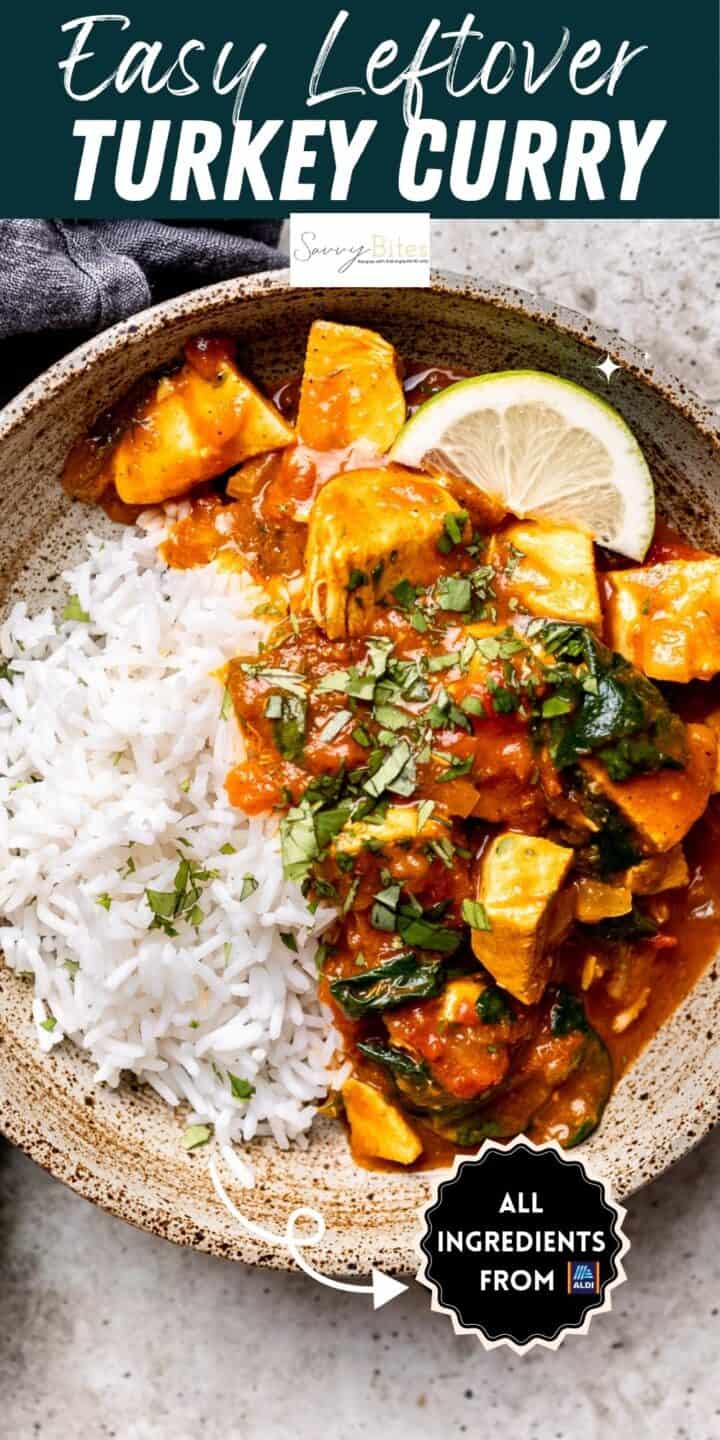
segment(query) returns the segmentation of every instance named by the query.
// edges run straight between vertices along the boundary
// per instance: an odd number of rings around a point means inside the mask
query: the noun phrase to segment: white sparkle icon
[[[594,368],[598,369],[604,376],[609,384],[614,373],[621,368],[612,361],[608,354],[603,362],[597,364]]]

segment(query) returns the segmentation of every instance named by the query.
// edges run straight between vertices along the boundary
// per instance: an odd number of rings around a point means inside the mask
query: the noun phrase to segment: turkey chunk
[[[487,558],[501,573],[502,590],[533,615],[594,626],[601,622],[600,600],[595,570],[593,544],[590,536],[573,526],[562,526],[543,521],[525,521],[511,524],[492,538]]]
[[[693,679],[709,679],[720,670],[720,557],[709,556],[701,559],[677,559],[647,567],[609,572],[605,577],[609,590],[606,618],[609,644],[654,679],[686,683]]]
[[[510,832],[493,840],[485,853],[478,885],[478,898],[484,908],[491,929],[472,931],[472,947],[477,957],[498,983],[523,1003],[533,1004],[541,997],[549,976],[550,962],[547,948],[570,915],[566,916],[559,892],[573,862],[573,851],[542,838]]]
[[[351,1077],[346,1081],[342,1090],[344,1104],[354,1146],[357,1152],[365,1156],[380,1158],[403,1164],[410,1164],[418,1158],[422,1151],[422,1144],[417,1135],[405,1119],[400,1109],[386,1098],[374,1087]]]
[[[626,781],[612,782],[600,760],[588,758],[580,762],[594,789],[604,795],[623,815],[637,833],[643,852],[648,855],[666,851],[677,845],[706,808],[714,783],[717,761],[717,743],[715,734],[709,726],[690,723],[687,728],[688,762],[683,770],[666,768],[647,774],[639,774]]]
[[[629,913],[632,908],[632,895],[629,884],[613,885],[588,877],[581,877],[575,884],[576,899],[575,904],[575,918],[582,923],[594,924],[608,918],[613,918]]]
[[[278,411],[235,366],[233,343],[220,337],[189,341],[185,348],[185,362],[178,370],[155,381],[133,405],[126,402],[114,416],[106,419],[109,435],[82,440],[71,453],[62,479],[69,494],[84,500],[96,500],[113,487],[122,501],[130,505],[152,505],[180,495],[257,454],[286,446],[294,440],[294,432]]]
[[[366,443],[368,453],[382,454],[389,450],[405,421],[406,407],[394,348],[376,332],[359,327],[321,320],[313,323],[309,334],[302,380],[297,425],[299,441],[316,450],[342,449],[359,441]]]
[[[437,541],[443,532],[445,516],[461,509],[445,488],[434,479],[394,466],[383,469],[359,469],[337,475],[320,490],[310,514],[305,566],[306,603],[319,626],[333,639],[366,632],[375,601],[410,574],[418,584],[435,576],[437,564]]]
[[[650,857],[633,866],[625,873],[624,882],[634,894],[651,895],[667,890],[687,886],[690,878],[689,869],[681,845],[678,844],[666,853]]]
[[[449,982],[443,991],[439,1007],[438,1018],[439,1026],[444,1027],[451,1024],[460,1025],[470,1023],[477,1023],[477,1001],[487,988],[485,982],[468,977]]]

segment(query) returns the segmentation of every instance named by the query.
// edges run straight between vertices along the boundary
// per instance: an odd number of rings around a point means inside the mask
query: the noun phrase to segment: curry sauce
[[[337,914],[319,951],[320,994],[330,1007],[353,1073],[342,1093],[359,1162],[416,1167],[445,1163],[455,1151],[520,1132],[574,1146],[595,1130],[614,1083],[692,987],[720,940],[716,721],[719,699],[715,683],[690,683],[699,660],[686,644],[680,679],[639,668],[618,641],[612,596],[627,592],[632,576],[679,565],[720,564],[659,523],[644,569],[601,551],[577,528],[509,515],[496,499],[457,474],[398,467],[388,452],[407,413],[460,378],[456,371],[399,364],[389,344],[370,332],[318,322],[311,332],[304,374],[283,384],[252,425],[286,427],[293,439],[230,462],[230,474],[210,480],[215,461],[204,460],[163,545],[166,563],[184,568],[211,563],[251,573],[268,596],[259,609],[273,624],[261,652],[230,661],[226,684],[244,739],[244,760],[227,775],[227,796],[246,813],[278,816],[286,875]],[[204,385],[233,365],[225,348],[204,346]],[[245,442],[223,414],[222,456],[240,453]],[[642,612],[633,632],[633,655],[643,637]]]

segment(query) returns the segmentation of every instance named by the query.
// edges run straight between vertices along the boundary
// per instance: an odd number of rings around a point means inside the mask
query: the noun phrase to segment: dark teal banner
[[[4,147],[2,210],[7,215],[111,216],[138,213],[167,217],[283,215],[291,211],[395,211],[416,208],[443,217],[719,217],[719,0],[677,7],[637,0],[606,0],[601,7],[565,0],[476,5],[358,3],[258,4],[117,3],[117,10],[94,12],[88,0],[18,6],[5,15],[2,91]]]

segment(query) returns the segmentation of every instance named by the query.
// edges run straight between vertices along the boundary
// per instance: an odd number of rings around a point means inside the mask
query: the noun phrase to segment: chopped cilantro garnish
[[[239,896],[239,901],[241,902],[248,898],[253,893],[257,890],[259,883],[252,873],[248,873],[243,876],[242,884]]]
[[[315,687],[315,691],[319,694],[336,692],[341,693],[347,693],[350,679],[350,675],[349,671],[343,670],[335,670],[322,677]]]
[[[476,653],[480,654],[483,658],[489,661],[493,661],[499,658],[500,654],[500,639],[496,636],[488,636],[475,639],[475,647]]]
[[[363,571],[354,567],[350,572],[346,588],[350,593],[368,584],[368,575]]]
[[[442,653],[429,657],[427,670],[431,673],[437,673],[450,668],[457,666],[461,663],[461,653],[456,651]]]
[[[388,664],[393,647],[393,643],[389,638],[381,637],[369,637],[367,641],[367,654],[365,663],[371,672],[377,679],[384,674]]]
[[[300,757],[304,748],[307,716],[307,701],[292,693],[273,693],[268,698],[265,709],[265,713],[272,723],[274,743],[283,758],[294,761]]]
[[[427,912],[410,894],[403,897],[399,884],[391,884],[375,895],[370,919],[374,928],[391,932],[396,931],[409,947],[451,954],[458,948],[461,938],[459,931],[443,925],[436,915],[437,906]]]
[[[232,707],[232,699],[230,690],[227,683],[224,688],[220,710],[220,718],[225,721],[229,718]]]
[[[542,705],[542,714],[543,718],[550,718],[568,713],[575,708],[575,701],[571,698],[556,694],[545,700]]]
[[[204,1124],[194,1124],[186,1128],[181,1138],[181,1144],[184,1149],[189,1152],[199,1148],[208,1143],[212,1136],[213,1132],[213,1126]]]
[[[397,604],[404,609],[410,609],[415,603],[418,592],[415,586],[407,579],[403,579],[393,588],[392,593]]]
[[[353,718],[351,710],[341,709],[329,717],[317,736],[317,740],[321,743],[328,743],[336,738],[337,736]]]
[[[469,576],[474,596],[479,602],[485,602],[491,599],[494,594],[495,569],[491,566],[485,565],[476,568]]]
[[[461,701],[461,709],[468,714],[476,716],[480,716],[485,714],[484,706],[481,699],[471,694],[464,697]]]
[[[412,793],[415,781],[414,775],[409,775],[413,765],[412,749],[406,740],[400,740],[387,754],[372,776],[364,783],[363,789],[370,797],[379,798],[386,789],[394,790],[398,793]],[[406,790],[404,781],[408,783],[412,779],[411,790]]]
[[[470,609],[472,594],[470,578],[455,576],[443,576],[438,581],[436,587],[436,597],[439,608],[445,611],[451,611],[464,612]]]
[[[104,892],[96,898],[96,903],[107,911],[110,910],[112,903],[112,897],[106,892]]]
[[[268,667],[258,663],[243,662],[241,668],[244,673],[259,680],[275,689],[303,698],[308,690],[308,683],[304,676],[298,672],[280,667]]]
[[[354,904],[361,882],[361,878],[359,875],[354,878],[344,899],[341,908],[341,914],[344,915],[348,913]]]
[[[84,610],[77,595],[73,593],[68,599],[61,615],[61,621],[72,621],[82,623],[90,623],[90,614]]]
[[[370,917],[372,926],[377,929],[394,932],[396,928],[397,918],[397,908],[400,900],[401,888],[399,884],[393,884],[375,895]]]
[[[500,637],[500,647],[499,651],[501,658],[506,659],[525,650],[526,647],[522,639],[506,630]]]
[[[291,932],[280,932],[280,938],[287,949],[296,954],[298,953],[298,946],[296,936]]]
[[[202,892],[200,887],[209,880],[216,877],[217,872],[199,866],[187,856],[181,856],[174,879],[173,891],[164,892],[151,889],[145,889],[145,896],[153,917],[149,929],[162,929],[170,939],[178,934],[174,921],[183,919],[196,929],[204,917],[198,903]]]
[[[492,927],[483,904],[477,900],[464,899],[462,905],[462,919],[473,929],[479,931],[489,931]]]
[[[465,758],[455,757],[436,778],[436,783],[444,783],[461,777],[469,773],[472,768],[474,757],[470,756]],[[447,761],[447,755],[444,753],[438,755],[443,761]]]
[[[491,696],[491,700],[493,708],[497,714],[512,714],[519,708],[520,701],[518,695],[506,687],[491,682],[488,686]]]
[[[444,553],[448,553],[451,548],[462,543],[464,529],[469,517],[468,512],[462,509],[455,512],[446,513],[443,519],[444,534],[439,543],[439,547]],[[447,540],[447,548],[441,541]]]
[[[291,808],[280,824],[284,878],[301,883],[307,878],[312,862],[318,857],[320,850],[315,828],[315,817],[312,806],[305,795],[299,805]],[[336,833],[340,830],[348,817],[347,813],[338,821]]]
[[[44,1020],[40,1022],[40,1028],[41,1028],[48,1032],[52,1032],[55,1028],[57,1024],[56,1016],[48,1015]]]
[[[378,724],[385,729],[393,731],[402,729],[410,724],[412,717],[408,712],[390,704],[379,704],[374,707],[373,715]]]
[[[524,558],[524,552],[520,551],[511,541],[507,547],[507,558],[505,563],[503,572],[506,579],[511,579],[515,572],[520,562]]]
[[[168,935],[176,935],[177,931],[168,923],[175,916],[177,903],[177,896],[175,892],[162,892],[151,889],[146,889],[145,893],[148,904],[154,917],[150,928],[163,928]]]
[[[243,1101],[249,1100],[255,1093],[255,1086],[245,1079],[234,1074],[228,1070],[227,1074],[233,1098]]]
[[[231,855],[237,853],[236,848],[229,842],[225,842],[220,848],[220,854],[225,855]]]

